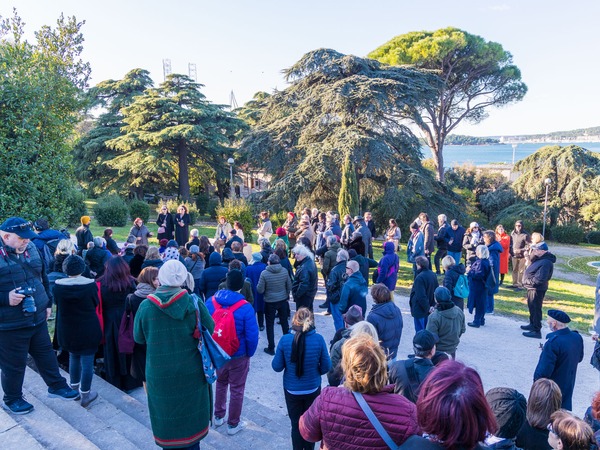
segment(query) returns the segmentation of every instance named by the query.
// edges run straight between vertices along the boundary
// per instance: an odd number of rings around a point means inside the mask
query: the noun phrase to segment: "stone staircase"
[[[31,413],[24,415],[14,415],[0,408],[0,449],[5,450],[54,449],[59,450],[75,449],[80,450],[104,449],[117,450],[154,449],[158,448],[154,443],[144,390],[140,388],[129,394],[120,391],[95,375],[92,387],[99,393],[99,397],[86,411],[77,401],[68,401],[48,397],[47,387],[39,375],[32,369],[27,367],[23,391],[26,398],[36,408]],[[246,429],[234,436],[227,436],[227,425],[211,430],[206,438],[201,441],[201,449],[259,449],[276,448],[283,449],[291,447],[289,418],[285,415],[285,411],[277,410],[246,397],[242,417],[249,425]],[[62,373],[68,379],[69,374]]]

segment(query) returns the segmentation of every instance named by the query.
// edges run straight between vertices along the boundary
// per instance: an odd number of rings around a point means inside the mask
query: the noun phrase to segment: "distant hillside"
[[[545,139],[550,140],[576,140],[580,138],[600,137],[600,126],[588,128],[565,131],[558,131],[545,134],[525,135],[519,137],[529,140],[533,140],[538,141]]]
[[[445,145],[491,145],[500,143],[499,139],[495,138],[487,137],[480,137],[461,135],[449,135],[445,140]]]

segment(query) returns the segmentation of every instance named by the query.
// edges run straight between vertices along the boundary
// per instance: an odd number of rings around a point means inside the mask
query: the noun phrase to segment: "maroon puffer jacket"
[[[377,449],[385,449],[389,448],[368,420],[351,392],[346,387],[326,387],[308,410],[301,416],[299,425],[302,437],[311,442],[322,441],[320,449],[350,450]],[[364,394],[365,399],[385,429],[397,445],[401,445],[409,436],[421,434],[417,422],[415,405],[402,396],[393,393],[393,386],[386,386],[383,391],[377,394]]]

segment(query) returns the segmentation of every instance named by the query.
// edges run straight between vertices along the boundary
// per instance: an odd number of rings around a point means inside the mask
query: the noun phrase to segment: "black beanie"
[[[495,436],[506,439],[514,439],[526,419],[526,410],[527,406],[525,397],[515,389],[504,387],[497,387],[489,390],[486,394],[486,398],[495,416],[499,428]]]
[[[234,269],[228,272],[226,280],[227,289],[231,291],[237,291],[241,290],[244,284],[244,278],[241,271]]]
[[[76,255],[69,255],[64,261],[62,265],[62,269],[65,274],[69,276],[81,275],[85,270],[85,262],[80,256]]]

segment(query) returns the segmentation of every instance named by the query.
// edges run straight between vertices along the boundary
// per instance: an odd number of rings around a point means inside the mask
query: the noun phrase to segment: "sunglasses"
[[[12,233],[19,231],[30,229],[32,229],[33,225],[34,224],[30,221],[18,225],[14,225],[2,230],[7,232]]]

